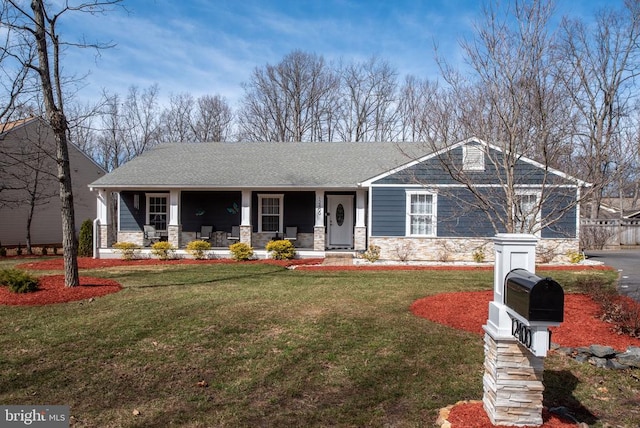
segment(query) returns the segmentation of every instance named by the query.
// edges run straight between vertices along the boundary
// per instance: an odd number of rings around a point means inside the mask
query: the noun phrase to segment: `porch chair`
[[[239,241],[240,239],[240,227],[238,226],[232,226],[232,228],[231,232],[227,234],[227,240],[230,241]]]
[[[287,240],[291,241],[294,245],[296,243],[292,241],[297,241],[297,227],[286,227],[285,230],[284,239]]]
[[[144,232],[145,246],[150,246],[159,241],[160,241],[161,237],[159,233],[153,225],[144,225]]]
[[[209,226],[201,226],[201,230],[198,232],[196,232],[196,239],[206,241],[210,241],[212,237],[213,230],[213,226],[207,225]]]

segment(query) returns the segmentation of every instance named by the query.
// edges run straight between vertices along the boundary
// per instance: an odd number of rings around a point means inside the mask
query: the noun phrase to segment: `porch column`
[[[314,237],[314,251],[324,251],[326,247],[325,242],[326,237],[325,224],[325,217],[324,190],[316,190],[315,195],[316,202],[315,203],[315,214]]]
[[[180,202],[181,190],[171,190],[169,198],[169,222],[167,227],[168,237],[168,241],[176,248],[180,248],[182,239],[181,238],[182,227],[180,219]]]
[[[97,213],[94,231],[94,248],[109,248],[113,243],[110,238],[109,229],[110,218],[109,211],[109,196],[110,192],[108,192],[104,189],[98,191],[97,198],[96,213]],[[98,251],[94,251],[94,257],[98,257]]]
[[[251,209],[251,198],[252,192],[249,190],[242,190],[241,213],[240,236],[240,242],[246,243],[247,245],[251,246],[252,240]]]
[[[356,190],[356,217],[354,233],[354,248],[356,251],[360,250],[364,251],[367,247],[366,237],[367,238],[365,221],[366,213],[366,192],[364,189]]]

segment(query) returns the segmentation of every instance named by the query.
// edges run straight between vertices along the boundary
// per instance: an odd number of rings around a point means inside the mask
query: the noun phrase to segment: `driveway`
[[[626,249],[624,250],[591,250],[585,251],[587,258],[599,261],[618,270],[619,276],[618,290],[621,295],[626,295],[640,302],[640,249],[636,249],[630,250]]]

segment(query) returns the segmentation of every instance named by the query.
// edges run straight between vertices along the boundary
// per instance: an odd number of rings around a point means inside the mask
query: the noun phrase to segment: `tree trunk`
[[[72,188],[67,141],[67,121],[62,109],[61,89],[57,86],[58,104],[56,105],[52,80],[43,1],[39,0],[32,0],[31,7],[34,12],[35,34],[39,63],[38,69],[43,93],[43,98],[48,120],[55,136],[56,148],[57,176],[59,181],[61,207],[63,242],[63,255],[66,287],[79,286],[79,277],[77,259],[78,244],[75,234],[75,224]],[[54,65],[54,70],[57,62],[57,56],[53,55]],[[57,38],[53,38],[53,44],[57,43]],[[53,52],[58,52],[56,45]],[[60,82],[56,80],[56,86]]]

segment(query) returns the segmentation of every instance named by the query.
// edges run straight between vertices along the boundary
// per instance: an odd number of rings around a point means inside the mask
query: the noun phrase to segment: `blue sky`
[[[235,107],[243,92],[241,84],[248,81],[253,70],[266,64],[277,64],[287,54],[297,49],[322,56],[328,61],[363,61],[374,55],[386,60],[396,68],[401,77],[409,74],[434,78],[438,75],[433,48],[435,42],[450,62],[461,61],[458,40],[470,36],[473,26],[481,17],[479,1],[465,0],[326,0],[308,1],[278,0],[124,0],[127,11],[119,9],[104,15],[92,16],[84,14],[67,15],[61,23],[61,31],[67,40],[76,41],[83,37],[89,42],[113,42],[116,46],[98,53],[91,50],[68,50],[63,61],[65,72],[80,76],[88,73],[78,98],[86,100],[96,99],[103,90],[124,95],[132,84],[143,88],[158,83],[163,100],[173,93],[187,92],[197,97],[205,94],[222,95]],[[606,0],[591,0],[587,1],[559,0],[558,12],[589,18],[595,9],[612,3]]]

